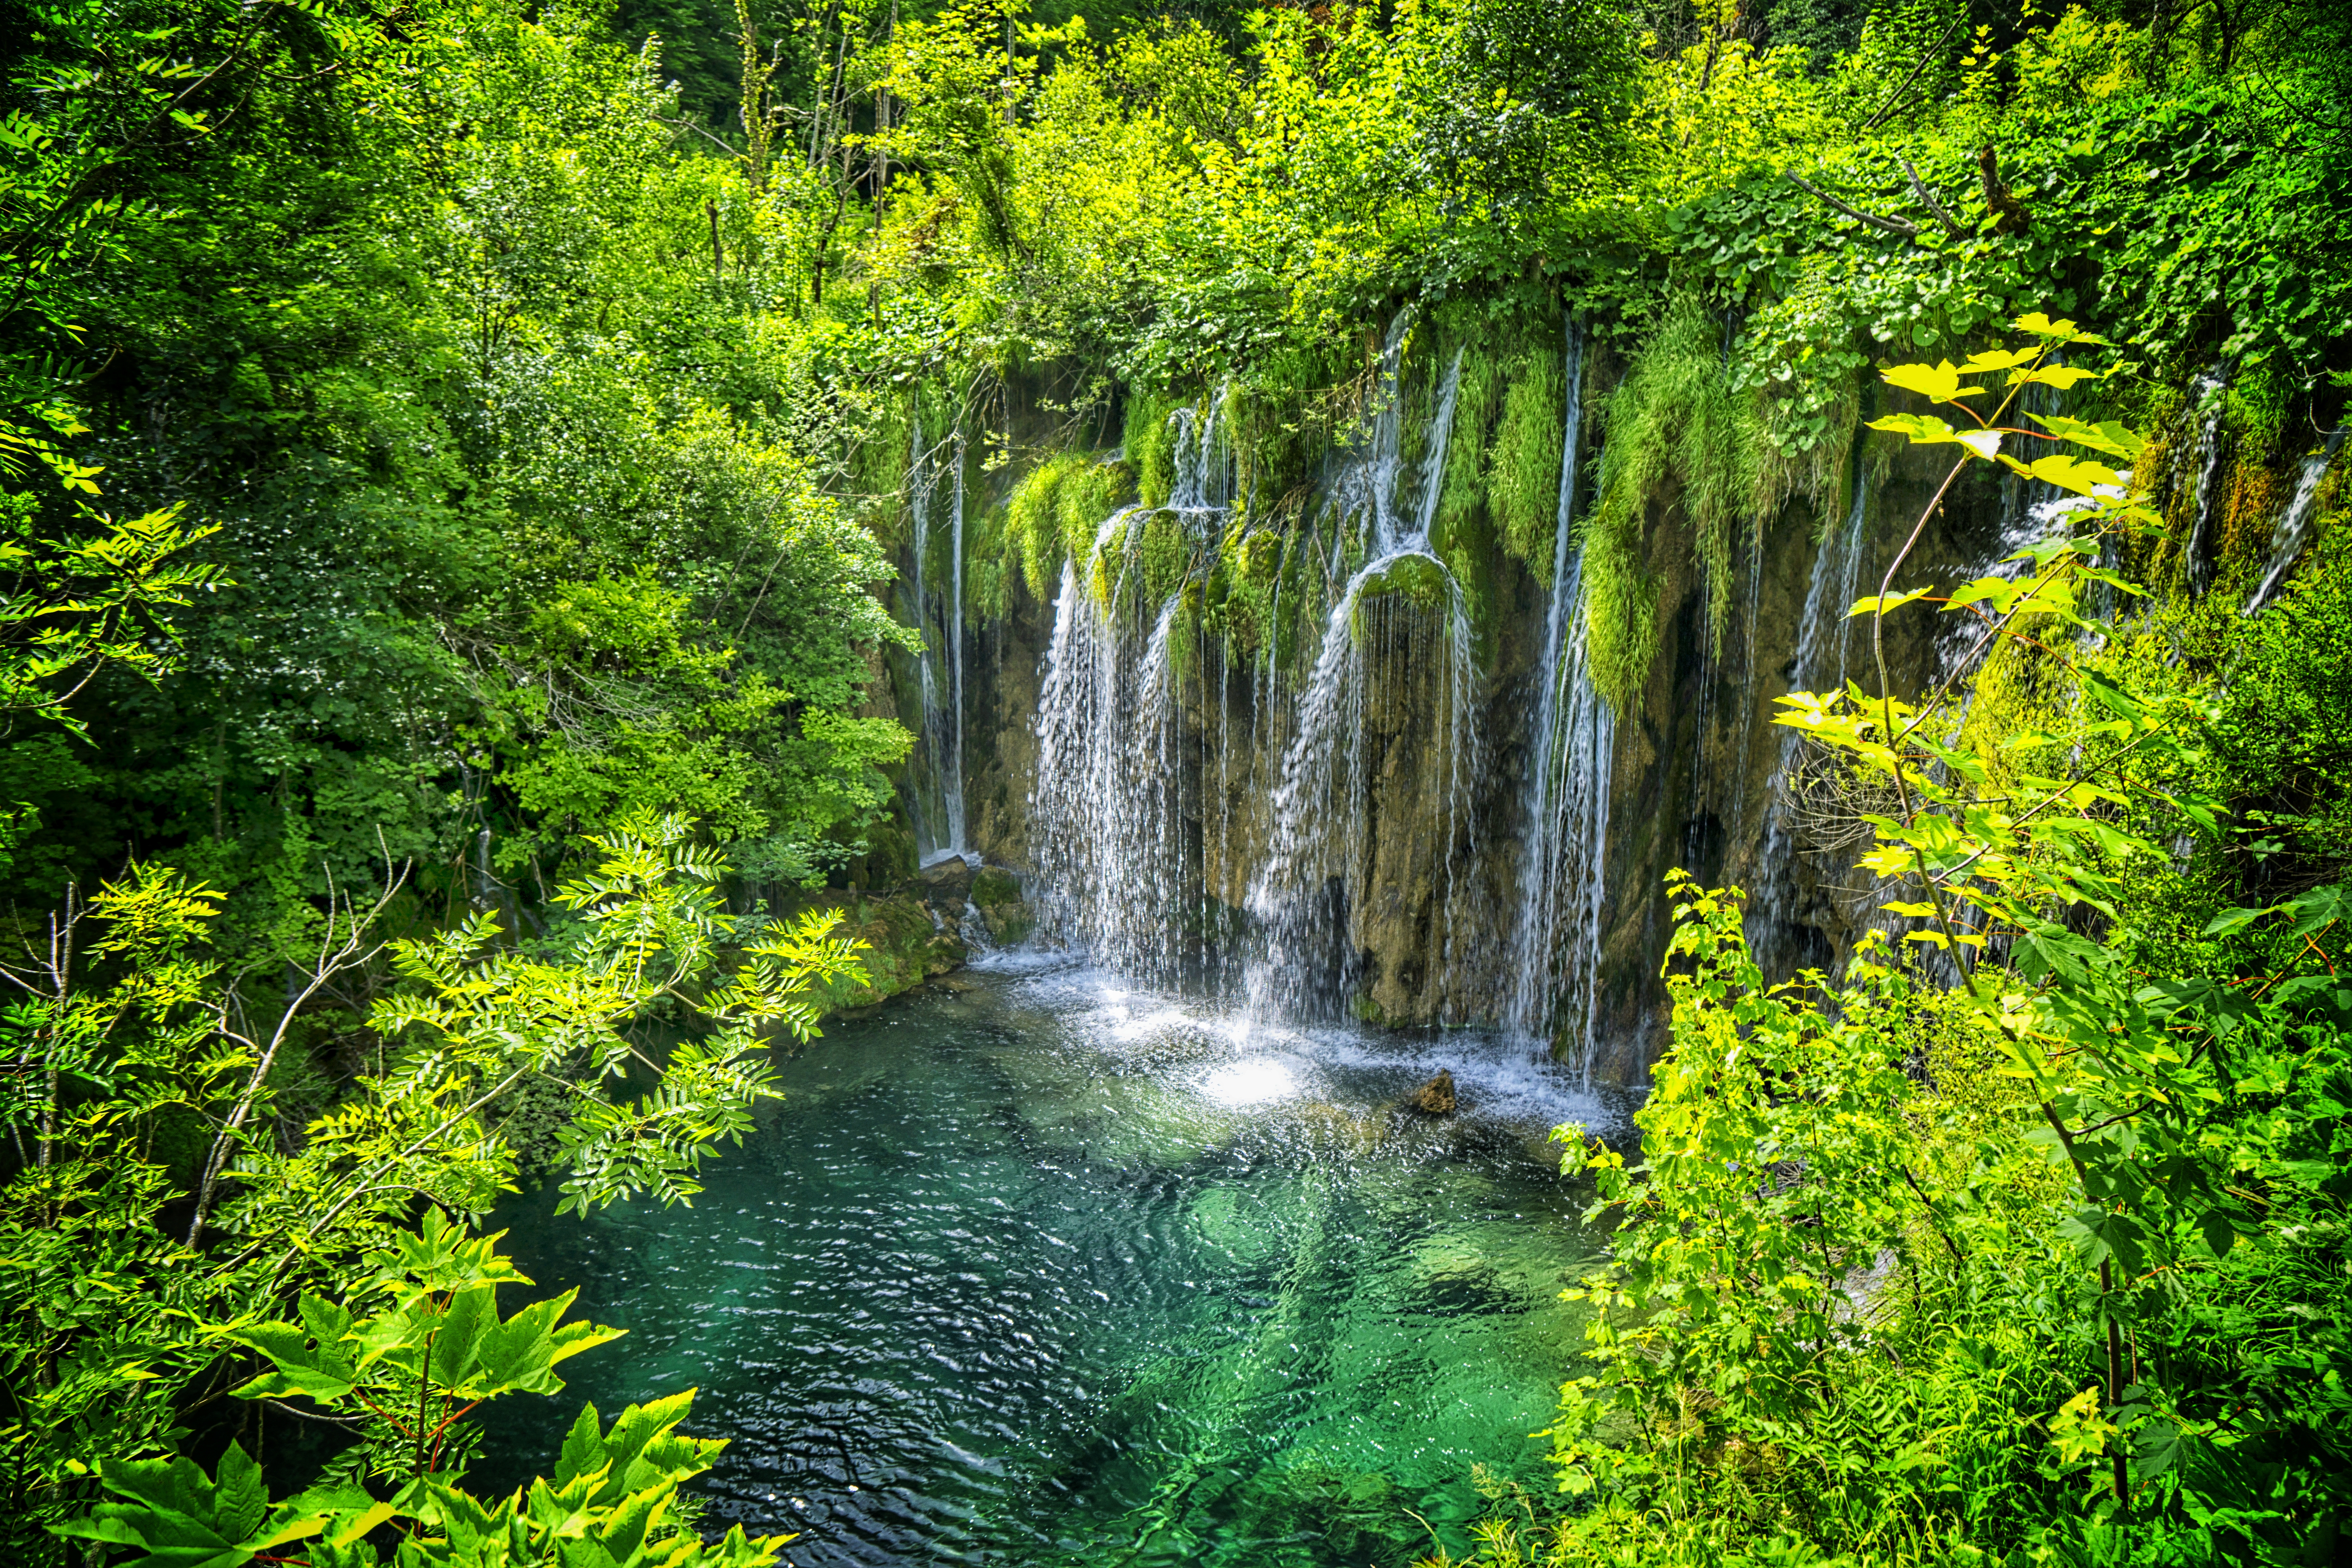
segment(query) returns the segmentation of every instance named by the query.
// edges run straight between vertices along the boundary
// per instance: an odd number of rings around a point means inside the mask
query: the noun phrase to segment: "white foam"
[[[1254,1058],[1224,1064],[1210,1071],[1198,1084],[1201,1093],[1226,1107],[1265,1104],[1297,1097],[1302,1092],[1298,1075],[1286,1064],[1270,1058]]]

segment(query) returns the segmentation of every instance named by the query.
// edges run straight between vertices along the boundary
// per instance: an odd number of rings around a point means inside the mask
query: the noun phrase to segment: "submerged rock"
[[[1427,1115],[1441,1116],[1453,1114],[1456,1110],[1457,1100],[1454,1082],[1450,1070],[1441,1070],[1412,1097],[1408,1103],[1412,1109]]]

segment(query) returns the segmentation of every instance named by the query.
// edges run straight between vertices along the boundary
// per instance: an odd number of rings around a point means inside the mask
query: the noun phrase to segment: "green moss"
[[[866,942],[858,956],[864,981],[840,978],[821,987],[821,1005],[825,1013],[874,1005],[920,984],[927,977],[956,967],[965,957],[961,942],[934,928],[928,910],[919,899],[905,894],[878,898],[853,891],[831,890],[783,900],[778,912],[788,919],[812,908],[839,911],[844,924],[835,933]]]
[[[1364,633],[1363,616],[1367,608],[1383,600],[1402,599],[1422,611],[1444,614],[1452,602],[1452,587],[1446,569],[1437,561],[1423,555],[1404,555],[1365,580],[1359,593],[1349,624],[1349,635],[1360,640]]]
[[[1274,630],[1271,655],[1276,669],[1286,670],[1294,667],[1303,647],[1312,647],[1325,598],[1321,552],[1310,530],[1286,533],[1273,616]]]
[[[1191,543],[1177,514],[1164,510],[1146,514],[1135,549],[1135,566],[1146,606],[1160,605],[1183,581],[1190,567]]]
[[[1049,457],[1017,485],[1007,502],[1003,528],[1002,568],[1008,576],[1016,570],[1031,595],[1041,602],[1050,598],[1061,565],[1066,559],[1085,559],[1101,525],[1122,503],[1130,484],[1130,472],[1125,462],[1101,462],[1081,453],[1065,452]]]
[[[1063,453],[1045,459],[1016,486],[1007,500],[1004,539],[1008,565],[1017,561],[1022,577],[1031,595],[1042,601],[1050,594],[1052,578],[1066,554],[1057,505],[1062,482],[1085,461],[1077,454]]]
[[[1134,476],[1140,504],[1155,507],[1165,504],[1173,486],[1175,434],[1169,417],[1178,405],[1175,400],[1157,394],[1138,391],[1130,394],[1124,425],[1123,457]]]
[[[1237,381],[1228,389],[1221,413],[1225,440],[1234,454],[1239,507],[1248,516],[1264,519],[1298,512],[1313,479],[1318,462],[1330,443],[1329,395],[1339,370],[1328,354],[1286,349],[1255,367],[1247,382]]]
[[[1083,557],[1106,521],[1130,499],[1133,490],[1132,471],[1123,460],[1083,460],[1066,472],[1056,490],[1055,508],[1064,546],[1073,557]]]
[[[1018,903],[1024,895],[1016,874],[996,867],[984,867],[974,875],[969,892],[970,901],[982,906]]]
[[[1490,432],[1504,395],[1502,363],[1495,355],[1480,348],[1466,350],[1461,363],[1454,421],[1442,473],[1439,500],[1433,521],[1432,537],[1443,552],[1447,543],[1483,521],[1487,502],[1486,461]]]
[[[1183,584],[1176,615],[1171,624],[1167,649],[1168,669],[1172,679],[1180,683],[1191,678],[1194,671],[1202,624],[1204,584],[1196,578]]]
[[[2225,416],[2239,438],[2239,450],[2246,458],[2266,460],[2279,449],[2292,409],[2294,388],[2275,355],[2241,368],[2226,394]]]
[[[1276,530],[1238,524],[1228,531],[1205,585],[1203,626],[1210,634],[1220,637],[1234,655],[1253,658],[1269,647],[1276,590],[1282,566],[1286,535]]]
[[[1566,371],[1560,353],[1529,350],[1511,363],[1489,464],[1489,515],[1506,550],[1530,567],[1539,583],[1549,590],[1554,562],[1566,409]]]
[[[1482,663],[1490,657],[1493,626],[1492,555],[1496,533],[1489,518],[1487,480],[1489,440],[1504,397],[1503,361],[1481,347],[1466,350],[1461,364],[1454,415],[1432,531],[1433,548],[1452,572],[1461,590]]]
[[[1696,294],[1684,294],[1669,304],[1664,326],[1607,403],[1608,456],[1601,494],[1583,531],[1588,642],[1596,687],[1622,715],[1633,711],[1657,651],[1656,573],[1643,546],[1647,505],[1670,478],[1681,483],[1680,509],[1707,586],[1709,633],[1718,653],[1732,599],[1731,557],[1736,527],[1754,510],[1762,432],[1751,401],[1732,394],[1721,361],[1719,325]]]

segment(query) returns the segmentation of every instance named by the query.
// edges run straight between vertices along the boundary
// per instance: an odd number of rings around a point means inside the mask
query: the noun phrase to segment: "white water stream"
[[[1567,398],[1552,575],[1538,708],[1526,786],[1526,820],[1518,907],[1512,929],[1510,977],[1504,1022],[1507,1031],[1523,1039],[1573,1046],[1565,1055],[1589,1075],[1594,1051],[1611,775],[1614,754],[1614,716],[1590,679],[1580,558],[1572,542],[1577,511],[1584,348],[1580,323],[1570,318],[1565,348]]]

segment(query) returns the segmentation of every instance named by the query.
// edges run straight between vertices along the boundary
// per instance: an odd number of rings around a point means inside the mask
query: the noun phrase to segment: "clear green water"
[[[486,1472],[539,1467],[568,1412],[699,1389],[691,1430],[732,1440],[704,1489],[710,1524],[804,1531],[785,1555],[792,1563],[1360,1565],[1407,1562],[1432,1543],[1410,1509],[1456,1547],[1475,1507],[1473,1460],[1540,1479],[1537,1444],[1581,1329],[1558,1295],[1592,1253],[1545,1130],[1608,1115],[1517,1049],[1458,1038],[1414,1045],[1346,1032],[1255,1032],[1080,971],[975,973],[971,992],[913,997],[831,1030],[784,1065],[788,1100],[740,1150],[729,1150],[692,1209],[617,1208],[583,1224],[533,1196],[501,1215],[519,1261],[543,1289],[581,1288],[580,1312],[630,1333],[565,1367],[572,1387],[559,1401],[511,1400],[498,1413]],[[1464,1113],[1435,1122],[1392,1108],[1440,1065],[1457,1074]]]

